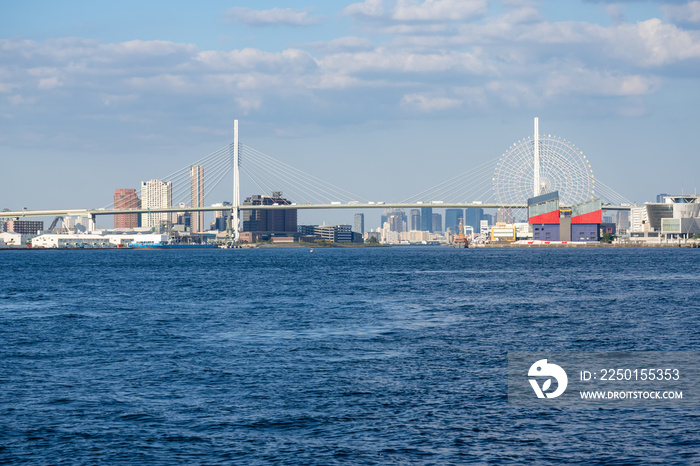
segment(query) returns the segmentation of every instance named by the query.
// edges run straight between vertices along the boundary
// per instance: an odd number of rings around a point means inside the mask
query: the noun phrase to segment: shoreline
[[[605,243],[593,242],[591,243],[576,243],[536,244],[514,243],[495,243],[469,246],[472,248],[559,248],[692,248],[700,248],[700,243],[645,243],[641,242],[629,243]]]
[[[682,243],[594,243],[557,243],[551,244],[503,243],[495,243],[471,245],[468,249],[513,249],[530,248],[543,249],[552,248],[556,249],[563,248],[580,248],[584,249],[595,248],[675,248],[700,249],[700,242]],[[422,244],[411,245],[371,244],[373,245],[354,243],[298,244],[300,243],[254,244],[244,244],[237,248],[231,249],[294,249],[361,248],[382,248],[393,247],[400,248],[421,247],[429,247]],[[46,251],[69,250],[158,250],[158,248],[151,249],[145,248],[46,248],[18,247],[0,247],[0,251]],[[175,250],[228,249],[226,248],[198,248],[175,248],[167,250]],[[449,247],[446,245],[436,245],[431,247]]]

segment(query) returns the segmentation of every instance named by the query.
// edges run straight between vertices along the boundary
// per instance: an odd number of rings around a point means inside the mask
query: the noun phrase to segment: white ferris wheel
[[[493,179],[493,189],[498,202],[504,204],[527,204],[527,199],[542,194],[558,191],[561,204],[569,206],[595,198],[595,180],[589,160],[571,141],[552,135],[539,134],[538,118],[535,118],[535,128],[534,135],[512,144],[497,163]]]

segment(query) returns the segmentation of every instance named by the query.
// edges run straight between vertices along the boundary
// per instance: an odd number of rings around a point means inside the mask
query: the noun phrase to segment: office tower
[[[292,234],[297,232],[297,209],[266,210],[246,210],[242,211],[242,231],[249,232],[288,234]],[[292,202],[282,197],[282,192],[273,192],[271,197],[266,195],[254,195],[245,199],[242,205],[290,205]]]
[[[401,209],[388,209],[383,212],[381,217],[382,221],[381,227],[383,228],[384,224],[388,222],[389,224],[389,231],[396,232],[402,232],[407,231],[408,226],[406,213]]]
[[[142,206],[136,190],[131,188],[123,188],[121,189],[115,189],[114,196],[114,210],[127,210],[138,209]],[[132,214],[118,214],[114,215],[114,229],[133,229],[140,226],[140,215],[136,213]]]
[[[656,203],[664,203],[665,201],[664,197],[669,196],[669,194],[665,193],[661,193],[656,196]]]
[[[514,221],[513,213],[513,209],[501,207],[497,209],[496,218],[496,223],[501,223],[512,224]]]
[[[442,232],[442,215],[437,213],[433,213],[432,216],[432,227],[431,231],[434,232]]]
[[[354,225],[352,231],[357,233],[364,234],[364,214],[362,213],[356,213],[354,216]]]
[[[169,208],[172,204],[172,181],[164,182],[160,180],[153,179],[149,181],[141,183],[141,195],[142,209],[150,209]],[[147,213],[142,216],[142,225],[156,230],[161,231],[163,227],[167,228],[171,222],[172,215],[168,213],[152,213]]]
[[[228,226],[228,222],[232,215],[231,210],[224,210],[222,211],[215,211],[215,217],[214,222],[212,228],[219,231],[225,231]],[[222,207],[229,206],[232,204],[226,201],[222,203],[214,204],[214,206],[220,206]]]
[[[174,224],[183,225],[186,230],[192,231],[192,216],[193,218],[192,212],[187,212],[183,211],[181,212],[176,212],[174,216]],[[178,203],[178,207],[183,209],[189,207],[183,202]]]
[[[445,214],[445,230],[450,230],[454,234],[458,233],[460,220],[464,218],[464,211],[461,209],[453,209],[446,209]]]
[[[428,207],[426,208],[421,208],[421,231],[432,231],[432,208]]]
[[[190,167],[191,197],[191,207],[204,207],[204,180],[203,165],[194,165]],[[192,212],[191,221],[192,232],[198,233],[203,231],[204,227],[204,211]]]
[[[412,209],[410,212],[410,226],[409,230],[412,231],[420,231],[421,229],[421,214],[419,209]]]
[[[482,219],[483,213],[483,208],[469,208],[465,210],[464,225],[467,226],[471,226],[474,232],[480,231],[480,223]]]

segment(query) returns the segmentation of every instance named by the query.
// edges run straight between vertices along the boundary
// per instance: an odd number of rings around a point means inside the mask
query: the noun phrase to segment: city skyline
[[[232,141],[233,119],[240,118],[242,141],[305,171],[371,199],[394,202],[502,154],[514,142],[531,134],[531,117],[540,116],[542,132],[573,140],[588,156],[597,177],[639,205],[661,192],[695,193],[695,172],[684,168],[697,166],[694,139],[695,111],[700,95],[696,71],[700,63],[699,2],[615,2],[595,1],[556,2],[436,1],[428,2],[268,2],[261,8],[257,2],[209,2],[205,5],[178,4],[168,8],[168,21],[162,21],[163,2],[151,2],[133,14],[134,2],[111,5],[82,2],[18,2],[4,6],[1,56],[7,69],[0,79],[0,113],[6,130],[0,140],[5,171],[14,175],[0,186],[0,208],[98,207],[109,204],[115,188],[136,187],[142,179],[157,179]],[[329,212],[303,219],[309,223],[335,223],[344,217]],[[223,186],[206,204],[231,200],[230,192]]]

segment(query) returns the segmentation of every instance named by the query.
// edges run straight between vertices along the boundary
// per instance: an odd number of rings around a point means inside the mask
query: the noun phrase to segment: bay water
[[[0,463],[55,464],[480,464],[576,463],[599,464],[700,464],[700,413],[696,407],[534,411],[508,406],[508,351],[700,351],[700,250],[663,248],[575,249],[455,249],[439,247],[293,249],[0,251]]]

